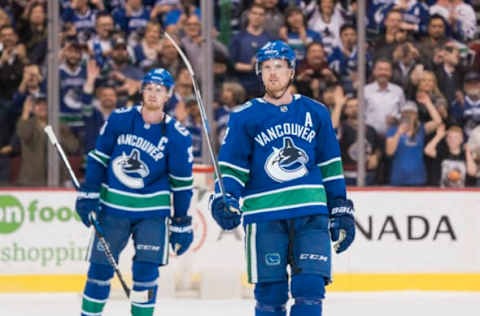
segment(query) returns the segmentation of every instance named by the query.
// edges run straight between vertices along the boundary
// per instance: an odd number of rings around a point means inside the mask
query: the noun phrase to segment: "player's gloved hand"
[[[89,227],[91,223],[90,224],[89,214],[92,212],[98,213],[100,210],[99,193],[97,192],[86,189],[83,184],[79,190],[77,197],[75,208],[82,221],[86,227]]]
[[[220,194],[212,195],[210,196],[209,205],[213,217],[222,229],[227,230],[231,230],[237,227],[240,223],[241,217],[239,209],[239,204],[238,199],[227,193],[224,200],[223,196]]]
[[[170,229],[170,236],[169,241],[176,255],[181,255],[187,251],[193,240],[193,235],[192,216],[182,216],[180,217],[175,217],[171,218]]]
[[[352,201],[348,199],[337,199],[330,203],[329,202],[330,218],[330,232],[331,238],[334,243],[334,249],[336,252],[338,254],[346,250],[352,243],[355,237],[354,207]]]

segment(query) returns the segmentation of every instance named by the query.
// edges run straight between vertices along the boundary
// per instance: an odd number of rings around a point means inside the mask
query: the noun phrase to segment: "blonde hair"
[[[245,100],[246,96],[246,92],[242,85],[236,82],[230,81],[232,82],[224,82],[222,86],[222,90],[227,90],[231,91],[232,95],[233,95],[234,101],[236,105],[242,104]]]
[[[433,81],[433,85],[432,94],[436,96],[442,96],[443,98],[443,95],[439,89],[438,87],[438,83],[437,78],[434,72],[430,71],[423,71],[423,75],[421,79],[420,78],[419,86],[426,75],[432,76],[431,77]]]
[[[147,23],[145,27],[145,32],[147,32],[151,29],[153,28],[157,28],[159,33],[161,33],[162,29],[160,24],[156,22],[150,21],[148,22]]]

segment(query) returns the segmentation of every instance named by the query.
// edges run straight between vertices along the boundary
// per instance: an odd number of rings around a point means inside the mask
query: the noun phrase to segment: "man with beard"
[[[464,78],[464,90],[465,96],[460,100],[455,101],[455,102],[450,110],[450,116],[454,118],[455,122],[462,125],[466,135],[470,136],[471,132],[476,126],[480,125],[480,74],[475,71],[469,71]]]
[[[405,98],[403,90],[397,85],[390,82],[392,75],[392,63],[387,59],[380,59],[375,62],[373,70],[373,76],[375,81],[365,86],[366,123],[374,127],[377,133],[384,136],[389,127],[391,127],[399,116],[400,109],[405,102]]]
[[[253,284],[256,303],[254,316],[287,316],[287,300],[291,297],[295,300],[290,309],[289,316],[321,316],[326,284],[331,283],[331,239],[337,254],[347,250],[353,241],[355,234],[353,201],[347,199],[340,150],[327,108],[322,104],[300,94],[292,94],[289,90],[295,72],[295,53],[285,42],[273,41],[260,48],[256,55],[255,69],[265,88],[264,97],[250,100],[230,115],[228,126],[219,154],[219,163],[223,181],[225,194],[220,193],[219,184],[210,199],[210,208],[215,221],[224,229],[235,229],[242,221],[246,235],[245,246],[248,270],[248,281]],[[339,237],[341,229],[345,236]],[[242,202],[241,212],[239,206],[241,198]]]
[[[159,280],[159,266],[166,266],[169,262],[170,244],[177,257],[186,252],[193,240],[192,217],[188,215],[193,185],[191,136],[184,126],[164,112],[164,105],[171,95],[175,79],[164,69],[153,69],[145,76],[141,85],[142,101],[138,106],[114,110],[102,128],[94,149],[89,153],[85,178],[85,182],[81,185],[76,202],[76,210],[84,224],[88,227],[91,223],[89,215],[94,212],[101,226],[106,242],[110,245],[112,254],[117,262],[130,237],[135,245],[135,254],[132,259],[132,285],[130,296],[131,316],[153,316]],[[97,237],[91,243],[88,256],[89,266],[82,301],[82,316],[101,315],[110,293],[110,282],[115,274]]]
[[[62,52],[63,61],[59,67],[60,89],[60,118],[69,125],[75,133],[79,133],[84,125],[82,117],[83,104],[81,98],[83,85],[86,78],[86,67],[81,63],[82,55],[81,47],[78,42],[73,41],[68,43],[67,43]]]

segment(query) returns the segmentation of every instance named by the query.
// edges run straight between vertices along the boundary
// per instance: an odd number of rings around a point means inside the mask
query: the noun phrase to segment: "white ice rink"
[[[329,293],[324,305],[324,316],[462,316],[480,316],[480,293],[448,292],[407,292],[339,293]],[[80,294],[0,294],[0,316],[56,316],[79,315],[80,303]],[[157,302],[155,315],[186,316],[253,316],[253,300],[223,300],[167,299],[162,299]],[[130,316],[128,301],[123,299],[112,299],[105,308],[104,316]]]

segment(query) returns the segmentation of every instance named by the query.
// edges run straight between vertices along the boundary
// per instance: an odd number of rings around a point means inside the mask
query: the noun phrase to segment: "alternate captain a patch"
[[[112,165],[113,172],[119,181],[129,188],[139,189],[144,187],[144,178],[148,176],[150,173],[148,166],[140,158],[140,153],[137,149],[133,149],[128,156],[124,153],[120,156],[113,160]]]
[[[307,174],[308,172],[306,165],[309,159],[308,155],[301,148],[297,147],[291,137],[283,137],[283,147],[279,149],[273,146],[272,147],[273,151],[268,157],[264,166],[266,172],[275,182],[284,182],[299,178]]]

